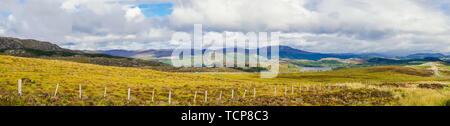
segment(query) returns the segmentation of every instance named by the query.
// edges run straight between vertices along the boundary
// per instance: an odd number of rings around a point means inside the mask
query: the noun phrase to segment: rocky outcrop
[[[6,37],[0,37],[0,49],[33,49],[49,51],[70,51],[67,49],[65,49],[58,46],[58,45],[47,42],[43,42],[35,40],[27,39],[22,39]]]

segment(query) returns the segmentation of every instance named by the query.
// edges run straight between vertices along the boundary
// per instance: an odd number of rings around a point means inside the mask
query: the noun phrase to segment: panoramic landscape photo
[[[434,0],[285,0],[183,0],[18,0],[3,0],[0,5],[0,106],[450,106],[450,2]]]

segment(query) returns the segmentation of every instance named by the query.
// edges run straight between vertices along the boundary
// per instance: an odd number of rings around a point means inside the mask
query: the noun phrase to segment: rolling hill
[[[59,51],[76,52],[68,49],[64,49],[55,44],[53,44],[49,42],[45,42],[29,39],[22,39],[7,37],[0,37],[0,50],[11,49],[31,49],[47,51]]]
[[[422,70],[402,67],[382,67],[347,69],[323,72],[312,72],[288,74],[281,74],[278,78],[264,79],[258,78],[255,73],[218,73],[214,74],[204,73],[180,73],[166,72],[144,69],[125,67],[106,66],[63,61],[9,56],[0,56],[0,101],[0,105],[59,106],[83,106],[154,105],[162,106],[171,105],[187,105],[191,106],[200,105],[210,106],[221,105],[254,106],[280,105],[284,106],[291,105],[407,105],[441,105],[448,100],[448,90],[436,89],[414,89],[414,94],[410,94],[413,86],[411,83],[427,81],[449,81],[444,78],[432,77],[430,73]],[[282,90],[292,86],[303,89],[303,92],[288,96],[284,95]],[[379,83],[379,87],[373,84],[371,89],[364,88],[364,84],[359,83],[361,79]],[[326,83],[333,83],[332,90],[327,90],[323,86],[321,91],[313,89]],[[17,95],[17,83],[19,79],[23,80],[22,95]],[[338,87],[337,82],[352,82],[353,87],[344,90],[342,84]],[[248,91],[256,89],[256,97],[241,97]],[[394,90],[386,90],[386,86],[395,86],[400,85],[401,87]],[[193,102],[194,92],[198,92],[199,101]],[[207,92],[209,101],[205,102],[200,101]],[[274,88],[280,89],[276,97],[272,96]],[[56,84],[59,84],[59,91],[55,93]],[[127,99],[127,90],[130,90],[130,99]],[[80,84],[82,88],[81,99],[79,95]],[[307,86],[316,91],[307,91]],[[235,99],[231,98],[231,92],[234,92]],[[385,82],[406,82],[398,84]],[[170,93],[172,103],[168,104]],[[293,98],[302,98],[303,100],[297,101]],[[400,95],[394,99],[392,94]],[[418,97],[427,97],[427,99],[418,99]],[[299,82],[304,85],[299,87]],[[218,99],[221,95],[222,100]],[[107,87],[107,93],[104,92]]]
[[[82,51],[66,49],[62,48],[55,44],[48,42],[44,42],[35,40],[27,39],[21,39],[5,37],[0,37],[0,54],[7,55],[15,56],[36,58],[47,59],[54,59],[86,63],[94,64],[111,66],[132,67],[163,67],[167,68],[171,67],[170,65],[155,61],[149,61],[136,59],[117,56],[112,56],[107,54],[95,53],[86,53]]]
[[[335,54],[317,53],[305,51],[297,49],[287,46],[279,46],[279,51],[280,58],[297,59],[315,60],[319,60],[323,58],[337,58],[344,59],[353,58],[357,58],[366,56],[367,55],[349,54]],[[96,52],[98,52],[110,55],[134,58],[144,59],[146,60],[162,58],[166,57],[170,57],[172,53],[172,49],[151,49],[149,50],[140,51],[122,50],[101,50]],[[269,51],[271,47],[263,47],[259,49],[269,49]],[[245,49],[245,52],[248,53],[250,49]],[[272,54],[270,53],[272,52],[268,51],[268,55]],[[233,51],[233,48],[226,48],[228,49],[232,49]],[[235,51],[238,48],[234,48]],[[201,50],[204,52],[207,50]],[[221,49],[224,50],[226,49]],[[226,55],[225,51],[224,52]]]
[[[405,57],[410,58],[422,58],[429,57],[444,58],[449,58],[450,56],[447,56],[443,54],[439,53],[415,53],[417,54],[412,54]]]

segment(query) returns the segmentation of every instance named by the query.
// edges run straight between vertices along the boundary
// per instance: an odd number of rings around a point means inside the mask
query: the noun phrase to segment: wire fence
[[[291,84],[269,85],[263,87],[259,86],[237,87],[223,87],[217,88],[193,89],[184,89],[181,87],[174,88],[170,87],[158,88],[135,88],[128,87],[124,88],[110,87],[107,86],[103,87],[85,87],[81,84],[76,85],[79,88],[73,88],[74,84],[68,85],[64,85],[59,83],[55,83],[55,87],[52,92],[46,93],[51,95],[43,95],[47,97],[57,98],[61,97],[65,98],[72,97],[76,97],[80,100],[95,98],[99,99],[100,98],[127,102],[140,101],[149,102],[154,105],[219,105],[227,103],[228,104],[235,102],[240,102],[248,100],[260,100],[264,101],[264,98],[270,99],[273,98],[279,98],[295,100],[301,97],[302,94],[308,94],[322,92],[330,92],[349,89],[372,89],[376,83],[366,81],[366,83],[361,82],[327,83],[299,83]],[[23,92],[23,89],[30,88],[37,88],[35,87],[29,87],[22,85],[22,79],[18,80],[17,93],[19,96],[32,95],[36,95],[36,93],[32,93],[28,94]]]

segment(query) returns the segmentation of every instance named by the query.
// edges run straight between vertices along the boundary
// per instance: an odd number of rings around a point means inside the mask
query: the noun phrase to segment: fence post
[[[107,87],[105,86],[104,96],[103,96],[105,99],[107,91]]]
[[[274,96],[276,96],[276,86],[274,89]]]
[[[169,90],[169,97],[168,102],[170,106],[171,104],[171,90]]]
[[[152,95],[152,101],[154,104],[154,98],[155,88],[153,88]]]
[[[243,98],[245,98],[247,90],[244,90]]]
[[[254,88],[253,98],[254,97],[255,99],[256,95],[256,88]]]
[[[306,91],[309,91],[309,85],[306,85]]]
[[[320,83],[319,86],[319,90],[322,90],[322,83]]]
[[[219,96],[219,101],[221,101],[222,94],[222,90],[221,89]]]
[[[328,83],[328,90],[331,90],[331,85],[332,84]]]
[[[194,98],[194,104],[196,104],[196,101],[197,91],[195,91]]]
[[[232,94],[231,99],[235,98],[234,97],[234,89],[232,89]]]
[[[128,88],[128,98],[126,99],[130,100],[130,90],[132,89]]]
[[[205,104],[207,101],[207,89],[205,92]]]
[[[59,84],[58,82],[55,90],[54,97],[56,97],[58,90]]]
[[[80,83],[79,86],[79,98],[82,99],[82,87]]]
[[[22,95],[22,79],[19,79],[18,82],[18,94],[21,95]]]

